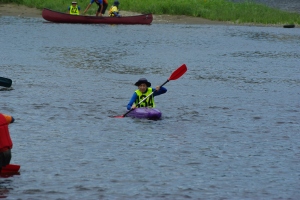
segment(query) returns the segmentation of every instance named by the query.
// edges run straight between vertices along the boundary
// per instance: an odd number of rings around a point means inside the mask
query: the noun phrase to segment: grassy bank
[[[206,18],[207,19],[219,21],[230,21],[236,23],[245,23],[268,24],[300,24],[300,14],[287,12],[271,8],[261,4],[257,4],[250,1],[242,3],[235,3],[225,0],[147,0],[119,0],[120,4],[120,9],[123,10],[145,13],[162,14],[179,15],[183,15]],[[70,4],[72,0],[54,0],[50,1],[38,0],[0,0],[0,3],[15,3],[24,5],[29,7],[33,7],[41,9],[45,7],[58,11],[65,12]],[[89,4],[89,0],[76,0],[83,10]],[[93,4],[87,14],[93,15],[95,14],[97,6]],[[111,6],[114,0],[109,0],[109,6]]]

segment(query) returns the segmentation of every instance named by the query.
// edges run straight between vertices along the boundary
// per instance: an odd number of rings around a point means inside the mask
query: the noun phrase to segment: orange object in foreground
[[[14,118],[12,116],[8,115],[2,114],[5,118],[8,124],[13,123],[14,122]]]

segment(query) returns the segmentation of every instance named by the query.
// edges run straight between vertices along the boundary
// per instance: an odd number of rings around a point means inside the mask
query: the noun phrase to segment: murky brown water
[[[299,199],[300,111],[300,70],[299,66],[300,50],[300,28],[288,29],[272,27],[223,26],[203,25],[170,25],[156,24],[149,26],[78,25],[45,23],[42,19],[0,17],[0,42],[1,46],[0,63],[0,76],[13,79],[13,91],[0,91],[1,112],[13,115],[17,121],[9,127],[14,144],[12,163],[21,164],[21,175],[0,180],[0,192],[9,199],[194,199]],[[127,118],[117,119],[108,116],[124,114],[126,106],[135,88],[134,82],[144,76],[156,86],[166,81],[172,72],[184,62],[188,68],[187,73],[179,79],[165,84],[169,92],[156,98],[156,104],[163,114],[162,120],[154,121]]]

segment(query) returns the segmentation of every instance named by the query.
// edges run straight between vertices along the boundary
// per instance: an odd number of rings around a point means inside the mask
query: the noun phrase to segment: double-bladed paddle
[[[11,87],[12,83],[12,80],[7,78],[1,77],[0,78],[0,86],[6,87],[8,87],[6,88]]]
[[[167,81],[164,82],[160,87],[161,87],[171,80],[175,80],[181,77],[187,70],[187,68],[185,64],[183,64],[172,73]],[[156,91],[153,91],[153,92],[144,98],[136,105],[137,107],[150,96]],[[124,114],[120,116],[115,116],[115,118],[123,118],[134,109],[131,109]]]

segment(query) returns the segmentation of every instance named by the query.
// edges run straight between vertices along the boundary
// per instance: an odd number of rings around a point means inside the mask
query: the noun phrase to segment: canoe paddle
[[[172,73],[167,81],[164,82],[160,87],[161,87],[171,80],[175,80],[181,77],[187,70],[187,68],[185,64],[183,64]],[[136,105],[137,107],[150,96],[156,91],[153,91],[153,92],[144,98]],[[116,116],[113,118],[123,118],[134,109],[131,109],[124,114],[120,116]]]
[[[12,83],[12,80],[7,78],[1,77],[0,78],[0,86],[6,87],[8,87],[6,88],[11,87]]]

